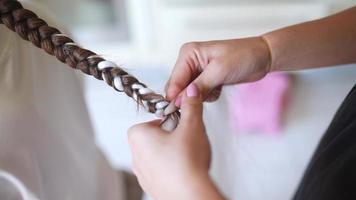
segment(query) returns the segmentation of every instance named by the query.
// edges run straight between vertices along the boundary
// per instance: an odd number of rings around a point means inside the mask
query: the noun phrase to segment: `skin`
[[[194,200],[203,199],[223,199],[219,193],[208,175],[211,158],[210,146],[208,140],[202,118],[203,107],[201,94],[193,83],[187,90],[187,95],[183,95],[183,102],[181,108],[181,122],[173,132],[169,133],[163,130],[159,127],[160,121],[154,121],[134,126],[129,131],[129,141],[132,151],[134,167],[134,172],[137,176],[139,182],[146,192],[150,194],[155,199],[190,199]],[[188,94],[194,94],[189,96]]]
[[[175,131],[168,133],[159,128],[159,121],[154,121],[136,125],[128,131],[130,147],[132,151],[134,171],[143,189],[157,200],[172,199],[208,199],[220,200],[224,198],[212,181],[208,173],[211,158],[210,147],[202,118],[202,100],[216,100],[220,94],[221,86],[259,80],[271,71],[285,71],[312,68],[356,62],[356,7],[342,12],[325,18],[288,27],[271,32],[258,37],[220,41],[196,42],[186,44],[182,47],[176,64],[166,87],[167,97],[181,107],[182,118],[178,127]]]

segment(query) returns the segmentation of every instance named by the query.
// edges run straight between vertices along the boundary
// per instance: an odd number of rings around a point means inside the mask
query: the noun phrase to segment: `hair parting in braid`
[[[126,93],[128,96],[133,98],[137,103],[146,108],[148,112],[154,113],[158,116],[164,118],[164,123],[169,123],[167,129],[173,130],[177,125],[179,118],[179,113],[172,103],[167,102],[163,96],[155,93],[144,84],[140,82],[133,76],[128,73],[114,63],[106,60],[92,51],[83,48],[78,45],[70,38],[62,33],[57,29],[48,25],[44,20],[40,18],[33,12],[24,8],[17,0],[0,0],[0,23],[3,24],[11,30],[15,32],[23,39],[29,41],[37,47],[42,49],[47,53],[54,56],[59,60],[74,69],[77,69],[86,74],[93,76],[99,80],[103,80],[117,91]]]

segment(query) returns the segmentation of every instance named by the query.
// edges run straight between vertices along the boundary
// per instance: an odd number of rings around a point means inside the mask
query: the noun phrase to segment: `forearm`
[[[312,68],[350,63],[356,62],[356,7],[352,8],[337,14],[318,20],[304,23],[277,30],[263,35],[262,37],[265,39],[269,46],[271,51],[271,71],[276,71],[295,70],[308,68]]]

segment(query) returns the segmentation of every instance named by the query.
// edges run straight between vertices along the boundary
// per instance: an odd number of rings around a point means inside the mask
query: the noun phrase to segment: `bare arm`
[[[203,100],[213,100],[217,98],[219,94],[220,85],[224,85],[255,81],[262,78],[271,71],[280,71],[295,70],[350,63],[356,62],[356,6],[337,14],[322,19],[291,26],[270,32],[258,37],[219,41],[195,42],[186,44],[182,47],[178,58],[170,79],[167,84],[167,95],[168,99],[176,101],[178,106],[181,98],[180,96],[187,86],[192,82],[196,83],[202,92]]]
[[[296,70],[301,69],[343,64],[356,62],[356,6],[340,13],[321,19],[288,27],[268,33],[262,36],[267,42],[269,44],[272,56],[272,71]]]

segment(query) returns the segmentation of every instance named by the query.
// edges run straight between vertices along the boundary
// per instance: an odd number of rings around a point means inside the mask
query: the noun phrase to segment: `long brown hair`
[[[37,47],[42,49],[49,54],[55,56],[56,58],[74,69],[79,69],[85,74],[94,76],[97,80],[103,80],[109,85],[119,92],[125,92],[128,96],[133,98],[137,103],[141,105],[149,112],[154,113],[160,117],[164,117],[164,122],[171,121],[169,129],[173,129],[177,125],[179,118],[179,113],[172,103],[171,104],[162,96],[148,89],[146,85],[140,82],[133,76],[128,73],[114,63],[106,60],[92,51],[85,49],[74,43],[72,39],[62,33],[57,29],[48,25],[44,20],[40,18],[33,12],[24,8],[17,0],[0,0],[0,23],[17,33],[22,39],[29,41]]]

